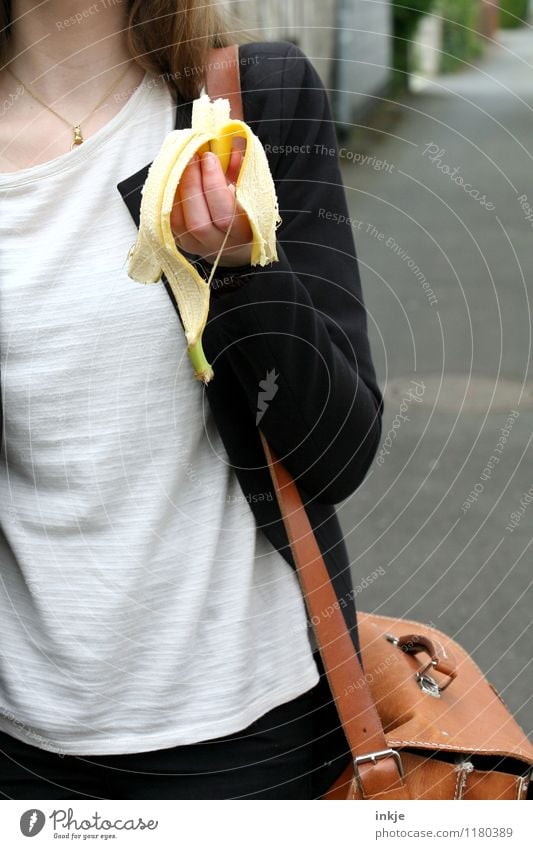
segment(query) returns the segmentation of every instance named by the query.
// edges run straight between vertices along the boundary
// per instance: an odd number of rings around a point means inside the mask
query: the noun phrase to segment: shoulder
[[[303,85],[307,79],[312,79],[322,87],[322,82],[309,57],[296,45],[291,42],[252,42],[239,45],[239,58],[241,79],[243,90],[248,90],[253,87],[260,87],[276,90]]]
[[[245,118],[253,126],[257,123],[263,134],[270,137],[281,133],[280,141],[293,124],[293,119],[320,120],[328,115],[329,99],[323,82],[309,57],[295,43],[281,42],[246,42],[239,46],[239,57],[241,85]]]

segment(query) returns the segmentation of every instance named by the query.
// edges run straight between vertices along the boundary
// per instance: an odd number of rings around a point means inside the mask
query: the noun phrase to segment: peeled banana
[[[230,102],[222,97],[212,102],[206,94],[193,102],[191,129],[172,131],[165,139],[149,170],[142,192],[140,223],[137,239],[128,254],[127,273],[133,280],[143,283],[157,283],[164,272],[175,297],[186,334],[188,352],[197,378],[207,384],[213,378],[213,369],[206,359],[202,346],[202,336],[208,316],[210,291],[209,283],[216,269],[224,244],[211,271],[210,280],[206,281],[178,248],[171,230],[170,219],[176,192],[183,172],[195,153],[202,154],[209,149],[218,156],[225,174],[229,164],[234,137],[243,137],[247,143],[235,190],[236,201],[247,215],[253,235],[251,265],[264,265],[277,260],[276,230],[281,222],[275,188],[264,149],[259,139],[244,121],[230,119]]]

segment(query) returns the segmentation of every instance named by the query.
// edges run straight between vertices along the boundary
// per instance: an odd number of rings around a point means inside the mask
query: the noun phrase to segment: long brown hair
[[[176,89],[187,99],[193,99],[198,96],[205,81],[208,51],[214,47],[221,47],[239,40],[238,38],[229,38],[226,32],[225,19],[216,0],[126,0],[128,9],[127,45],[131,55],[141,67],[157,75],[163,75],[170,86]],[[0,69],[7,60],[11,23],[11,0],[0,0]]]

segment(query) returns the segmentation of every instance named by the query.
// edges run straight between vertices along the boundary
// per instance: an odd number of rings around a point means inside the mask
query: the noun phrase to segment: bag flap
[[[415,621],[358,612],[359,630],[365,677],[370,688],[383,724],[388,744],[395,748],[419,748],[471,754],[509,756],[533,765],[533,747],[497,692],[467,652],[456,642],[435,628]],[[457,676],[451,680],[450,676],[430,666],[426,673],[434,683],[445,687],[437,696],[423,691],[416,676],[431,662],[429,654],[416,644],[415,636],[421,636],[421,643],[431,642],[443,660],[442,668],[456,667]],[[406,644],[407,651],[390,641],[386,634],[396,637],[409,636],[411,648]]]

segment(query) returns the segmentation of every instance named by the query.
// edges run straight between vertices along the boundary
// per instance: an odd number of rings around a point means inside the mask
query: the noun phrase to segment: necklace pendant
[[[82,135],[81,126],[78,124],[73,126],[73,141],[71,147],[71,149],[76,146],[78,146],[82,144],[84,140]]]

